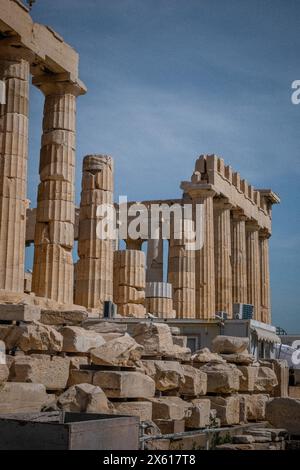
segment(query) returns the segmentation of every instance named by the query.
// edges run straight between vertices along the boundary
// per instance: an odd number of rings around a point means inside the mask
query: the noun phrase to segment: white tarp
[[[281,359],[283,359],[287,361],[290,368],[296,369],[300,370],[300,349],[284,344],[278,345],[280,344],[275,344],[274,346],[276,350],[276,358]]]

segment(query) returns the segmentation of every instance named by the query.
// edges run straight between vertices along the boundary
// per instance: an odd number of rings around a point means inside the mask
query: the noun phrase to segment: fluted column
[[[214,244],[215,250],[214,254],[215,268],[215,292],[216,312],[226,312],[231,319],[232,315],[232,278],[231,255],[231,238],[230,213],[231,205],[223,198],[214,198]]]
[[[36,295],[49,298],[58,302],[68,304],[73,304],[73,266],[72,251],[74,240],[75,209],[74,198],[75,172],[75,137],[76,97],[84,92],[80,85],[67,81],[65,76],[48,76],[36,77],[32,82],[42,90],[45,96],[43,124],[43,133],[41,147],[39,172],[41,181],[38,190],[37,213],[35,236],[35,245],[32,288]]]
[[[196,318],[203,319],[215,318],[215,282],[214,249],[214,232],[213,199],[215,192],[210,185],[204,185],[207,187],[202,187],[198,186],[197,177],[195,182],[182,182],[181,187],[187,196],[191,198],[194,209],[194,216],[197,215],[196,222],[197,239],[202,239],[203,243],[201,247],[195,251],[195,273],[196,295]],[[196,214],[200,213],[200,217]],[[197,205],[200,210],[197,209]]]
[[[270,288],[270,278],[269,255],[269,240],[270,234],[265,231],[259,231],[260,256],[261,282],[261,321],[266,323],[271,324],[271,311]]]
[[[233,303],[247,303],[247,267],[246,244],[246,233],[245,222],[246,218],[240,211],[234,210],[232,211],[231,226],[231,239],[232,253],[231,257],[232,265],[232,291]]]
[[[147,265],[146,278],[146,282],[163,282],[163,241],[162,237],[157,239],[149,239],[147,245]]]
[[[176,312],[176,318],[195,318],[196,306],[196,293],[195,288],[196,284],[195,269],[195,250],[187,250],[183,239],[175,238],[171,229],[170,234],[169,250],[168,265],[168,282],[172,284],[173,296],[173,307]]]
[[[5,83],[5,104],[0,104],[0,289],[17,292],[24,292],[24,269],[25,247],[26,210],[28,205],[27,196],[27,171],[28,149],[28,119],[30,62],[33,57],[31,53],[21,47],[0,46],[0,80]]]
[[[260,321],[261,319],[261,288],[260,265],[259,240],[259,228],[257,224],[250,222],[246,222],[246,242],[247,264],[247,295],[248,303],[254,305],[254,319]]]
[[[102,312],[104,301],[113,300],[113,241],[111,236],[104,237],[100,234],[105,231],[105,226],[101,227],[101,219],[108,216],[106,209],[113,208],[113,161],[110,156],[102,155],[87,155],[83,161],[82,187],[79,218],[79,226],[78,249],[79,260],[76,264],[76,276],[75,303],[90,308],[98,308]],[[102,213],[97,213],[97,207],[103,207]]]

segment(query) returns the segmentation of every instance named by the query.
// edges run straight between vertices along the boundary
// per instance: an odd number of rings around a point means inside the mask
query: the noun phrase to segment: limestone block
[[[129,317],[144,318],[146,313],[146,309],[143,305],[130,303],[128,304],[122,304],[118,305],[118,314],[123,315],[121,316]]]
[[[41,383],[45,386],[47,390],[56,390],[63,389],[66,387],[69,375],[70,362],[69,358],[65,358],[40,354],[36,354],[29,356],[19,356],[15,357],[14,362],[11,368],[10,381],[15,382]]]
[[[189,365],[182,365],[184,377],[184,381],[181,382],[179,391],[181,395],[194,397],[200,395],[206,395],[207,389],[207,375],[203,372]]]
[[[24,292],[28,294],[30,294],[32,290],[32,273],[30,272],[25,272],[24,275]]]
[[[208,363],[199,369],[207,374],[207,393],[230,393],[239,391],[240,381],[240,377],[242,373],[232,364],[226,364]]]
[[[47,395],[45,386],[41,384],[19,383],[8,382],[0,388],[0,414],[15,413],[24,413],[39,412],[47,401]]]
[[[265,420],[266,405],[269,400],[269,396],[264,394],[256,394],[246,395],[243,394],[239,395],[240,401],[240,414],[244,413],[244,422],[249,421],[261,421]],[[242,412],[241,410],[245,410]]]
[[[249,343],[249,339],[245,337],[238,337],[218,335],[213,339],[212,344],[212,351],[217,353],[226,354],[230,354],[241,353],[247,350]]]
[[[197,429],[198,428],[204,428],[209,426],[210,422],[210,411],[211,403],[209,399],[203,399],[199,400],[193,400],[193,405],[190,411],[190,415],[185,418],[185,424],[187,428]]]
[[[113,404],[117,414],[133,416],[138,416],[141,422],[144,421],[148,421],[152,419],[152,403],[148,401],[138,401],[120,402],[116,402],[115,400]]]
[[[172,299],[172,286],[170,283],[160,282],[147,282],[146,285],[146,297],[152,297],[156,298],[160,297],[165,298]]]
[[[143,347],[139,344],[131,337],[127,333],[125,335],[109,341],[90,351],[91,357],[91,362],[96,365],[115,366],[131,366],[135,364],[141,357],[143,351]]]
[[[182,418],[182,420],[175,420],[161,419],[157,419],[156,418],[155,423],[158,427],[162,435],[163,434],[175,434],[184,432],[185,428],[185,422]]]
[[[80,207],[87,208],[92,206],[96,207],[102,204],[106,204],[113,205],[113,191],[107,191],[100,189],[94,189],[92,190],[82,190],[81,193],[80,203]],[[101,212],[94,212],[94,218],[102,219],[105,215]],[[87,216],[88,219],[92,218],[91,216]],[[82,177],[85,178],[85,176]]]
[[[16,347],[21,336],[23,332],[22,328],[18,326],[12,325],[0,325],[0,341],[3,341],[5,344],[6,350],[10,350]]]
[[[105,342],[101,335],[98,333],[93,332],[77,326],[67,326],[60,329],[60,332],[63,337],[63,346],[62,350],[66,352],[81,353],[89,352],[91,349],[96,348],[106,343]]]
[[[162,397],[158,398],[153,398],[150,400],[152,403],[152,419],[176,419],[180,420],[185,418],[189,413],[189,409],[191,408],[191,404],[186,402],[178,397]]]
[[[270,400],[266,405],[266,419],[272,426],[286,429],[289,434],[296,435],[300,435],[300,400],[295,399],[286,397],[281,398],[277,397]]]
[[[114,321],[88,320],[87,322],[83,323],[82,327],[86,328],[86,329],[95,331],[95,332],[103,334],[110,333],[118,333],[122,334],[126,333],[127,329],[127,324],[119,324]]]
[[[239,391],[242,392],[253,392],[257,378],[259,368],[254,366],[237,366],[238,370],[243,374],[240,377],[240,384]]]
[[[41,309],[37,306],[24,304],[0,304],[0,321],[21,321],[25,322],[36,321],[40,320],[41,313]]]
[[[8,380],[9,373],[9,369],[7,365],[2,363],[0,363],[0,386]]]
[[[68,202],[73,202],[75,196],[74,185],[68,181],[60,180],[48,180],[40,183],[38,187],[38,193],[37,198],[38,202],[43,201],[47,201],[51,200],[52,201],[56,200]]]
[[[185,380],[183,367],[179,363],[175,361],[148,360],[143,360],[142,363],[146,374],[152,378],[155,382],[156,389],[160,391],[164,391],[178,389]]]
[[[134,303],[137,304],[144,304],[145,300],[145,292],[144,290],[140,290],[133,287],[125,286],[119,286],[116,293],[114,293],[114,299],[115,303],[120,304]]]
[[[273,370],[268,367],[258,367],[258,370],[254,387],[254,391],[257,392],[271,392],[278,384],[277,378],[276,375]]]
[[[63,335],[54,328],[48,325],[44,325],[37,322],[35,322],[22,327],[22,332],[21,336],[18,341],[18,347],[23,351],[44,351],[57,352],[62,351],[63,339]]]
[[[65,163],[59,160],[46,164],[42,159],[40,162],[40,178],[42,182],[49,181],[58,181],[62,180],[71,183],[75,180],[75,166],[72,164]],[[75,157],[75,153],[73,149],[68,149],[68,152],[72,154],[72,160],[74,161]]]
[[[226,362],[231,363],[233,363],[239,365],[250,365],[254,363],[255,362],[255,358],[252,354],[244,353],[227,354],[223,354],[221,355]]]
[[[56,129],[43,134],[42,137],[41,141],[41,145],[42,149],[45,146],[50,145],[48,144],[53,145],[65,146],[68,148],[72,148],[74,151],[76,148],[75,135],[74,133],[58,129]]]
[[[68,382],[68,387],[70,387],[74,385],[83,384],[93,384],[94,374],[95,376],[95,371],[94,369],[90,369],[80,368],[80,365],[79,368],[74,369],[70,369],[70,372]]]
[[[240,418],[240,403],[238,395],[233,395],[228,397],[210,397],[211,405],[212,408],[216,409],[217,413],[217,417],[221,419],[221,425],[224,426],[236,424],[239,424]]]
[[[105,394],[100,387],[89,384],[81,384],[79,385],[75,385],[71,387],[59,396],[57,403],[60,408],[65,411],[74,412],[99,413],[111,413],[112,408],[107,399]]]
[[[96,199],[98,203],[90,203],[89,205],[85,205],[81,199],[80,210],[79,215],[79,221],[93,219],[97,219],[100,224],[102,219],[106,218],[108,214],[107,209],[113,209],[113,192],[102,191],[98,191],[97,197],[94,196],[89,198],[90,199]],[[107,206],[100,209],[97,208],[102,205]],[[88,198],[85,195],[85,200],[87,200]],[[83,194],[81,192],[81,198],[82,198]]]
[[[173,341],[169,326],[163,323],[141,322],[134,326],[132,335],[136,341],[144,347],[145,351],[145,355],[163,355],[173,350]]]
[[[155,392],[155,382],[149,377],[139,372],[117,371],[97,371],[94,376],[94,385],[100,386],[104,391],[107,397],[112,398],[150,398],[154,396]]]
[[[219,363],[221,364],[226,362],[222,357],[222,356],[216,353],[212,353],[208,348],[203,348],[193,353],[192,358],[193,363],[205,364],[206,363]]]
[[[89,363],[89,358],[86,356],[73,356],[69,355],[70,363],[70,369],[74,369],[78,370],[82,365],[88,365]]]
[[[49,310],[43,309],[41,313],[41,317],[40,322],[44,324],[51,325],[79,325],[88,318],[87,312],[83,310]]]

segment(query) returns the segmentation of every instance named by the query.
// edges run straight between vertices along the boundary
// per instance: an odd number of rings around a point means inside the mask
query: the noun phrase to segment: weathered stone
[[[43,351],[58,352],[62,350],[63,338],[61,334],[54,328],[48,325],[44,325],[37,322],[32,323],[22,327],[23,332],[17,344],[20,348],[22,350],[26,352],[31,350],[34,351]]]
[[[245,337],[228,336],[218,335],[213,339],[212,344],[212,351],[217,353],[224,354],[230,354],[241,353],[247,350],[249,343],[249,339]]]
[[[152,403],[148,401],[136,401],[122,402],[118,402],[114,401],[113,405],[115,409],[117,414],[134,416],[138,416],[140,419],[140,421],[147,421],[152,419]]]
[[[260,394],[252,394],[250,395],[244,394],[239,395],[240,403],[240,422],[255,421],[263,421],[265,418],[266,403],[270,400],[268,395]]]
[[[156,418],[155,423],[159,428],[162,434],[171,434],[180,433],[184,432],[185,428],[185,423],[184,419],[180,420],[174,419],[170,420],[164,419],[157,419]]]
[[[79,369],[70,369],[70,372],[68,382],[68,387],[75,385],[84,383],[89,384],[93,384],[93,379],[95,374],[95,370],[91,369],[83,369],[77,368]]]
[[[160,391],[164,391],[178,389],[181,383],[185,381],[183,368],[178,362],[172,361],[148,360],[143,360],[142,363],[146,374],[152,378],[155,382],[156,389]]]
[[[229,363],[233,363],[239,365],[249,365],[255,362],[255,358],[253,355],[246,353],[237,353],[233,354],[222,354],[222,357],[225,361]]]
[[[97,365],[126,366],[130,366],[135,364],[135,362],[139,360],[143,351],[143,347],[139,344],[131,337],[127,333],[125,335],[107,342],[94,349],[90,350],[91,356],[91,362]]]
[[[92,331],[89,331],[83,328],[74,326],[66,326],[68,327],[63,327],[60,331],[63,337],[63,351],[67,352],[82,353],[88,352],[92,349],[100,346],[105,343],[105,342],[101,335]]]
[[[149,377],[139,372],[117,371],[97,371],[94,375],[93,384],[101,387],[109,398],[144,398],[153,397],[155,393],[155,382]]]
[[[240,382],[240,377],[242,374],[234,365],[230,364],[220,364],[208,363],[199,369],[207,374],[207,393],[231,393],[239,390]]]
[[[287,430],[289,434],[296,435],[300,435],[300,400],[285,397],[281,398],[277,397],[270,400],[266,405],[266,419],[272,426],[277,427],[283,428]]]
[[[205,395],[207,391],[207,376],[204,372],[189,365],[182,365],[184,377],[184,381],[181,381],[179,391],[181,395],[188,396],[192,396]]]
[[[65,311],[61,310],[55,311],[57,310],[42,310],[41,315],[41,323],[49,325],[77,325],[86,320],[88,316],[86,311],[78,310],[71,310]]]
[[[88,320],[82,324],[82,327],[86,328],[87,330],[91,330],[101,334],[112,333],[117,333],[124,334],[127,330],[127,325],[125,324],[119,324],[112,321],[111,322],[105,321]]]
[[[0,389],[0,413],[4,414],[7,413],[28,413],[41,411],[42,407],[47,403],[47,395],[45,386],[41,384],[20,383],[6,382]]]
[[[211,363],[209,362],[218,363],[225,363],[226,361],[220,355],[216,353],[212,353],[208,348],[202,348],[194,353],[191,358],[193,362],[198,363]]]
[[[244,434],[245,435],[236,435],[232,436],[232,440],[233,444],[252,444],[255,440],[253,436],[252,435],[248,435]]]
[[[5,344],[6,350],[10,350],[16,347],[21,336],[23,332],[23,331],[20,326],[10,325],[0,325],[0,341],[4,342]]]
[[[185,418],[185,423],[187,428],[204,428],[210,425],[210,410],[211,404],[209,399],[202,399],[200,400],[193,400],[193,406],[190,410],[190,416]]]
[[[254,387],[254,391],[259,392],[271,392],[278,384],[278,383],[275,372],[271,369],[268,367],[259,367],[258,370]]]
[[[181,347],[186,348],[187,346],[187,336],[174,336],[173,334],[173,344]]]
[[[217,411],[217,417],[220,418],[222,426],[238,424],[240,420],[240,403],[238,394],[226,397],[209,397],[211,402],[211,406]]]
[[[189,408],[191,408],[191,404],[186,402],[178,397],[161,397],[159,398],[153,398],[150,400],[152,403],[152,413],[153,419],[176,419],[180,420],[185,418],[188,414]]]
[[[0,363],[0,386],[7,381],[9,374],[9,369],[6,364],[4,364]]]
[[[70,359],[66,358],[39,354],[35,354],[30,356],[16,356],[10,372],[10,381],[15,382],[39,383],[44,384],[47,390],[56,390],[63,389],[66,387],[69,375]]]
[[[81,384],[79,385],[75,385],[66,390],[63,394],[59,396],[57,403],[60,408],[65,411],[76,412],[99,413],[107,413],[111,412],[112,408],[107,399],[105,394],[100,387],[89,384]]]
[[[79,369],[81,365],[88,365],[89,363],[89,358],[86,356],[69,356],[70,362],[70,369]]]
[[[40,321],[41,311],[38,306],[32,305],[23,304],[19,304],[0,304],[0,320],[9,321],[22,321],[26,322],[35,321]]]
[[[242,392],[250,392],[254,391],[255,383],[257,378],[258,372],[259,367],[245,366],[237,366],[238,370],[243,374],[240,377],[240,384],[239,391]]]
[[[170,353],[170,351],[173,351],[173,341],[169,326],[163,323],[141,322],[134,326],[133,332],[133,336],[136,341],[144,347],[145,351],[145,355],[164,355]]]

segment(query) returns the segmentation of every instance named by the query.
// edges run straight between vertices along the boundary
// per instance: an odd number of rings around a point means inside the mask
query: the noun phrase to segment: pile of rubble
[[[0,413],[34,412],[44,410],[57,410],[122,414],[139,416],[151,433],[168,434],[213,427],[222,427],[266,421],[266,408],[271,404],[270,397],[285,396],[288,385],[286,377],[286,366],[284,362],[276,361],[256,362],[254,357],[248,353],[248,338],[217,336],[213,342],[213,353],[205,347],[192,355],[186,344],[186,337],[180,336],[178,330],[162,322],[142,321],[134,326],[132,336],[126,332],[127,323],[88,319],[85,311],[62,311],[40,310],[36,305],[0,305],[0,340],[6,344],[6,364],[0,364]]]

